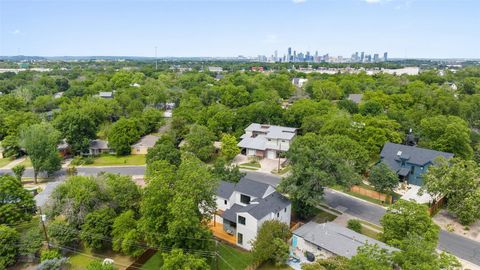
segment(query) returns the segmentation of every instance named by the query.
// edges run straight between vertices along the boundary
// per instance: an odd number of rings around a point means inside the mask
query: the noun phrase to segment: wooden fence
[[[125,269],[127,270],[136,270],[142,267],[157,251],[153,249],[147,249],[144,253],[137,258],[130,266]]]
[[[376,191],[364,188],[363,187],[354,185],[354,186],[351,187],[350,191],[356,193],[375,199],[391,204],[392,202],[392,196],[387,195]]]
[[[440,198],[442,199],[436,200],[430,205],[429,209],[429,212],[430,216],[434,216],[443,206],[446,202],[446,198],[444,197]]]

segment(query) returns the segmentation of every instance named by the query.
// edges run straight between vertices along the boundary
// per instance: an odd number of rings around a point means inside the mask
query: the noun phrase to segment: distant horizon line
[[[132,58],[157,59],[161,59],[182,58],[189,59],[187,58],[224,59],[236,59],[240,60],[245,59],[254,59],[259,57],[257,56],[245,56],[241,55],[235,56],[156,56],[146,56],[124,55],[84,55],[86,56],[78,55],[57,55],[53,56],[35,55],[27,55],[19,54],[17,55],[0,55],[0,58],[30,57],[47,58]],[[480,60],[480,57],[389,57],[389,59],[394,60]],[[287,62],[290,63],[303,63],[301,62]],[[346,60],[351,58],[347,57]],[[305,63],[310,63],[308,62],[302,62]]]

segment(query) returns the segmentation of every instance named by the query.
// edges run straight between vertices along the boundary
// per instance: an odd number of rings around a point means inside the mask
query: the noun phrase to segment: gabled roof
[[[109,149],[108,144],[108,142],[103,140],[96,139],[91,141],[90,142],[89,148],[92,149],[103,149],[107,150]]]
[[[262,198],[265,193],[270,186],[270,185],[251,180],[245,177],[244,177],[235,185],[234,190],[247,195],[258,198]]]
[[[408,163],[420,166],[423,166],[433,161],[437,156],[442,156],[448,159],[453,157],[455,154],[450,153],[432,150],[418,147],[399,144],[388,142],[384,145],[380,155],[383,162],[389,166],[392,170],[396,171],[400,170],[401,166],[401,160],[404,159]]]
[[[147,135],[143,137],[142,137],[138,142],[131,146],[134,147],[143,147],[152,148],[158,140],[160,138],[157,136],[151,135]]]
[[[109,98],[113,97],[113,92],[99,92],[99,97],[105,98]]]
[[[278,212],[290,205],[291,203],[286,197],[275,191],[265,196],[266,193],[269,187],[273,187],[267,184],[251,180],[245,177],[243,177],[239,182],[235,184],[223,181],[220,181],[220,184],[217,190],[217,196],[226,199],[230,197],[234,191],[253,197],[251,203],[245,206],[237,204],[233,204],[230,208],[224,211],[222,215],[223,218],[236,223],[236,217],[237,213],[248,213],[258,220],[261,219],[269,214]]]
[[[224,181],[220,181],[220,183],[217,189],[217,196],[226,199],[228,199],[234,191],[235,185],[234,183]]]
[[[320,224],[314,222],[310,222],[293,231],[293,234],[303,238],[305,240],[315,245],[331,252],[337,255],[349,258],[357,254],[357,248],[367,244],[376,244],[381,248],[391,251],[398,251],[398,249],[389,246],[381,242],[353,231],[331,222]]]
[[[275,213],[280,211],[292,203],[286,198],[286,197],[277,192],[273,192],[273,193],[262,199],[257,199],[252,201],[250,205],[238,211],[239,213],[244,212],[248,213],[257,219],[261,219],[270,213]]]

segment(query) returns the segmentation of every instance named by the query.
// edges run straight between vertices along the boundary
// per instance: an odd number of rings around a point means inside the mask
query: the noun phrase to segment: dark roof
[[[252,180],[251,180],[245,177],[243,177],[235,186],[235,191],[237,191],[244,194],[259,198],[263,197],[269,186],[270,185],[262,183]]]
[[[285,197],[278,192],[274,192],[263,199],[257,199],[251,202],[251,204],[247,206],[239,212],[247,212],[251,215],[257,219],[261,219],[270,213],[276,213],[290,205],[292,203]]]
[[[393,170],[397,172],[401,167],[401,159],[403,159],[408,163],[420,166],[423,166],[427,164],[432,162],[437,156],[442,156],[448,159],[453,157],[454,154],[445,152],[405,145],[386,142],[380,154],[383,162],[389,166]]]
[[[222,198],[228,199],[234,191],[235,185],[236,184],[224,181],[220,181],[220,183],[217,189],[217,195]]]
[[[109,149],[108,144],[108,142],[103,140],[96,139],[91,141],[90,142],[89,148],[92,149]]]
[[[242,212],[243,208],[245,208],[244,206],[236,204],[235,203],[232,207],[224,211],[222,215],[222,218],[230,221],[236,223],[236,215],[238,212]]]

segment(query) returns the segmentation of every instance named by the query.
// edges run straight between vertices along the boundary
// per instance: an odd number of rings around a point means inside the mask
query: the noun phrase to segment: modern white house
[[[288,151],[290,147],[291,142],[296,135],[297,128],[294,128],[264,124],[252,123],[245,129],[245,133],[241,137],[242,140],[237,144],[247,156],[256,156],[256,157],[272,159],[278,158],[280,153]]]
[[[380,248],[392,251],[398,251],[398,249],[389,246],[379,241],[361,234],[332,222],[322,223],[310,222],[293,231],[292,242],[291,246],[293,254],[303,259],[304,258],[310,261],[327,258],[333,256],[342,256],[348,258],[357,255],[357,249],[362,246],[368,244],[377,244]]]
[[[217,211],[214,217],[214,222],[223,224],[223,230],[229,234],[235,236],[236,245],[249,251],[252,247],[252,243],[256,238],[258,230],[265,221],[272,220],[278,220],[290,226],[291,216],[291,202],[285,197],[276,191],[273,186],[248,179],[244,177],[237,184],[223,181],[222,180],[218,188],[216,197]]]

